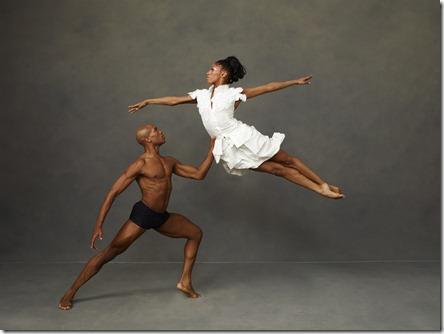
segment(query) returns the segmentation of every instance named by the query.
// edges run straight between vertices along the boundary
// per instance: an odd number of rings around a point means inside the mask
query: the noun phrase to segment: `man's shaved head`
[[[139,127],[136,131],[136,140],[137,140],[139,144],[144,145],[144,139],[148,137],[149,137],[150,134],[152,129],[154,128],[154,126],[150,124],[146,124]]]
[[[150,143],[154,145],[161,145],[165,143],[165,138],[163,132],[159,129],[158,129],[156,125],[150,124],[144,124],[137,128],[136,133],[136,139],[139,144],[145,147],[148,143]]]

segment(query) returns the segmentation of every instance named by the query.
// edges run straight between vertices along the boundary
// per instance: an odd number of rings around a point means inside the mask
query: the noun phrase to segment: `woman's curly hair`
[[[240,79],[241,79],[246,75],[246,71],[244,67],[240,62],[235,56],[230,56],[226,58],[216,61],[216,64],[218,64],[222,66],[224,70],[228,71],[228,78],[227,83],[230,84],[234,82],[236,82]]]

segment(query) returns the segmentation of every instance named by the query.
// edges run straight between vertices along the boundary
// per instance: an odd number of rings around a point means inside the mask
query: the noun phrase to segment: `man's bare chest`
[[[145,159],[145,164],[141,172],[143,176],[149,179],[159,179],[170,178],[172,173],[172,167],[170,163],[165,159],[153,158]]]

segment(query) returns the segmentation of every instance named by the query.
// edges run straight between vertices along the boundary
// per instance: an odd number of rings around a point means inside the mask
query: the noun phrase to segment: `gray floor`
[[[121,263],[117,261],[106,264],[100,272],[82,287],[76,295],[72,310],[64,311],[57,309],[58,300],[82,268],[85,263],[55,263],[49,264],[1,263],[1,297],[0,328],[7,330],[239,330],[440,330],[441,263],[435,261],[424,262],[278,263],[196,263],[194,277],[194,288],[203,295],[197,300],[188,299],[174,288],[181,267],[181,263]]]

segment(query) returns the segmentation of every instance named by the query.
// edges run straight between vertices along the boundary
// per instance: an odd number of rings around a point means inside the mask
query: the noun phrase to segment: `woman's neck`
[[[213,86],[216,88],[220,86],[229,85],[226,83],[224,83],[220,81],[213,83]]]

